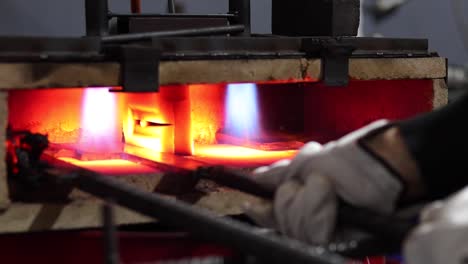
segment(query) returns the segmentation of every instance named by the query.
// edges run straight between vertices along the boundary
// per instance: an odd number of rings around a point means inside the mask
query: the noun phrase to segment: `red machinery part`
[[[91,264],[104,262],[104,240],[101,231],[58,231],[56,232],[48,232],[29,234],[1,235],[0,240],[1,255],[0,258],[1,263],[57,263],[80,264],[84,263]],[[131,264],[134,263],[154,263],[155,261],[174,260],[209,257],[214,256],[226,257],[233,256],[233,251],[221,246],[198,241],[182,233],[119,232],[120,257],[121,263]]]
[[[28,234],[0,235],[0,246],[2,253],[0,259],[2,263],[40,263],[96,264],[105,262],[104,241],[101,231],[95,230],[89,231],[59,231]],[[197,259],[201,259],[209,257],[235,257],[235,252],[228,248],[196,240],[183,233],[119,232],[120,258],[121,263],[131,264],[154,263],[161,261],[167,261]],[[382,256],[372,256],[350,263],[378,264],[399,264],[399,261]]]

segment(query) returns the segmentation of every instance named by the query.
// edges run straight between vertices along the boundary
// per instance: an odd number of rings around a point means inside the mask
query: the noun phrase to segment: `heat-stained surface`
[[[81,119],[82,103],[81,99],[84,93],[83,89],[75,88],[77,89],[70,88],[66,89],[54,89],[32,90],[13,91],[9,92],[9,123],[12,128],[16,130],[29,130],[35,133],[39,133],[48,134],[50,141],[57,143],[78,142],[84,133],[81,128]]]
[[[106,174],[113,175],[143,174],[161,172],[153,167],[151,167],[141,164],[127,160],[121,159],[94,160],[89,160],[85,161],[73,158],[65,157],[59,158],[59,159],[68,163],[93,171],[106,175]]]
[[[192,127],[191,127],[194,143],[199,144],[216,144],[216,134],[224,127],[224,118],[226,114],[225,102],[226,98],[226,92],[227,90],[225,85],[210,84],[210,85],[190,85],[191,109],[192,113],[191,117]]]
[[[378,119],[385,118],[392,120],[399,120],[409,118],[421,113],[433,111],[433,103],[434,93],[432,80],[382,80],[380,81],[352,81],[348,87],[340,88],[330,88],[319,84],[305,90],[304,99],[304,128],[307,135],[311,138],[321,142],[325,142],[336,139],[346,134]]]
[[[194,157],[194,159],[208,163],[234,166],[247,167],[266,165],[282,159],[288,159],[293,157],[297,152],[297,150],[268,151],[239,146],[231,145],[215,144],[217,145],[200,145],[196,146],[196,151]]]

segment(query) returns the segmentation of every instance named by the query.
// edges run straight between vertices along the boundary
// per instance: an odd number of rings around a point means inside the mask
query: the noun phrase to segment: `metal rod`
[[[141,13],[141,0],[131,0],[131,11],[132,13],[137,14]]]
[[[115,35],[102,37],[102,43],[116,43],[134,41],[149,40],[153,38],[160,37],[192,36],[215,35],[221,35],[225,34],[242,32],[246,28],[242,25],[233,25],[231,26],[209,27],[205,28],[191,29],[178,30],[168,31],[160,31],[139,33],[127,34]]]
[[[118,242],[117,233],[114,221],[114,215],[112,201],[108,200],[102,205],[103,234],[104,238],[105,258],[105,263],[110,264],[119,264],[119,257]]]
[[[174,0],[168,0],[167,3],[168,13],[176,13],[175,2]]]
[[[74,173],[76,186],[84,191],[101,198],[112,198],[117,204],[161,221],[184,229],[194,234],[235,248],[243,252],[251,254],[272,263],[322,263],[326,264],[337,263],[345,263],[345,259],[336,254],[332,254],[320,247],[309,247],[297,241],[257,232],[251,227],[236,221],[218,217],[207,211],[198,209],[184,203],[166,198],[154,193],[147,193],[127,184],[118,181],[83,169],[80,169]]]
[[[108,0],[85,0],[86,25],[86,32],[87,36],[103,36],[108,35],[109,28],[108,21]]]
[[[111,17],[169,17],[174,18],[172,17],[193,18],[232,18],[237,16],[234,14],[193,14],[175,13],[171,14],[149,13],[142,13],[138,14],[128,13],[109,13],[108,16]]]

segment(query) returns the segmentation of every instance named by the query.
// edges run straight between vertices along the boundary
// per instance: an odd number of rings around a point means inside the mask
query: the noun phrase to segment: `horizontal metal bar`
[[[161,51],[161,60],[226,59],[297,58],[307,56],[301,49],[301,43],[304,38],[294,37],[284,37],[264,36],[247,38],[243,37],[199,37],[195,38],[178,36],[164,37],[160,35],[169,32],[154,32],[157,37],[143,36],[143,39],[152,38],[152,46]],[[64,62],[83,61],[92,62],[116,59],[111,55],[101,53],[102,42],[100,37],[86,38],[61,38],[39,37],[6,37],[0,37],[0,61],[8,62],[17,61],[54,61]],[[395,39],[361,38],[347,37],[339,39],[343,43],[352,45],[357,48],[350,58],[384,58],[427,57],[433,56],[428,52],[426,39]],[[320,57],[320,42],[327,38],[313,38],[316,43],[317,57]],[[122,38],[122,34],[117,36],[108,36],[111,45],[114,37]],[[188,33],[186,32],[175,31],[175,34]],[[138,38],[142,36],[130,35],[134,38]],[[174,31],[168,31],[173,35]]]
[[[109,17],[159,17],[180,18],[229,18],[237,16],[234,14],[192,14],[172,13],[168,14],[150,13],[142,13],[138,14],[124,13],[109,13]]]
[[[164,37],[187,36],[193,36],[216,35],[220,35],[225,34],[242,32],[246,28],[242,25],[234,25],[230,26],[210,27],[205,28],[177,30],[167,31],[149,32],[129,34],[125,34],[109,36],[102,37],[102,43],[116,43],[133,41],[148,40],[152,38]]]
[[[153,42],[165,49],[162,52],[208,52],[214,50],[222,51],[226,50],[230,51],[234,50],[267,51],[276,52],[284,50],[292,50],[299,51],[301,48],[301,41],[304,39],[312,39],[318,44],[328,38],[277,37],[269,35],[264,35],[256,37],[240,37],[192,38],[180,36],[180,30],[173,31],[151,32],[161,39]],[[69,38],[51,37],[38,37],[0,36],[0,53],[55,53],[65,52],[84,53],[99,53],[101,46],[100,37]],[[351,37],[339,38],[339,43],[352,45],[356,47],[356,53],[368,52],[372,54],[381,51],[385,53],[419,53],[428,52],[428,39],[371,38]],[[228,26],[209,28],[194,29],[197,30],[242,30],[242,25],[226,27]],[[115,36],[106,36],[106,38],[117,37]],[[175,33],[175,35],[169,35],[169,33]]]
[[[199,37],[195,38],[185,37],[153,38],[152,46],[162,51],[161,59],[166,60],[221,59],[245,59],[268,58],[282,58],[315,57],[320,58],[322,55],[323,43],[333,38],[311,38],[289,37],[279,37],[264,36],[260,37]],[[353,58],[401,58],[430,57],[427,47],[427,41],[423,39],[400,39],[350,38],[342,38],[337,42],[349,45],[353,45],[356,49],[350,57]],[[306,54],[302,42],[305,39],[310,40],[312,52]]]
[[[148,216],[156,218],[163,222],[183,228],[201,237],[209,238],[221,243],[255,255],[272,263],[285,263],[289,261],[293,263],[344,263],[344,259],[337,255],[333,255],[322,252],[312,252],[305,246],[298,242],[285,239],[281,239],[270,235],[255,233],[253,229],[244,224],[230,220],[219,218],[214,215],[202,210],[194,208],[180,202],[168,199],[156,194],[145,193],[133,187],[121,183],[109,177],[105,177],[98,175],[85,175],[81,174],[78,178],[78,187],[82,190],[99,197],[111,197],[118,204]]]
[[[428,39],[419,39],[397,38],[384,38],[362,37],[344,37],[339,40],[345,44],[351,44],[355,46],[359,50],[366,50],[370,51],[375,50],[385,50],[402,51],[406,50],[411,51],[428,51],[429,47]]]

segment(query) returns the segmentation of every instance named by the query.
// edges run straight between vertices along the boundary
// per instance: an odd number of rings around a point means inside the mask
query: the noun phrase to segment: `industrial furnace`
[[[100,210],[103,197],[96,197],[80,188],[54,181],[44,180],[36,172],[44,169],[34,157],[52,166],[47,168],[47,173],[60,178],[61,170],[53,170],[54,166],[79,168],[134,186],[143,193],[165,193],[165,199],[176,200],[209,210],[218,216],[242,215],[242,204],[257,197],[207,180],[199,182],[195,189],[176,196],[168,194],[184,185],[183,181],[171,179],[171,174],[214,165],[228,166],[246,171],[282,159],[292,158],[300,147],[309,141],[328,142],[380,118],[400,120],[447,104],[446,60],[429,51],[427,40],[413,39],[358,38],[353,36],[356,25],[350,29],[338,28],[335,12],[344,12],[338,1],[325,9],[333,15],[326,30],[302,31],[298,26],[290,35],[275,21],[276,33],[289,36],[249,35],[248,1],[230,0],[230,13],[210,16],[175,14],[108,14],[105,1],[87,1],[87,38],[52,38],[0,37],[0,106],[1,138],[6,144],[0,154],[0,233],[11,233],[98,228],[102,225]],[[153,223],[153,218],[116,205],[114,221],[118,225]],[[31,152],[35,145],[27,140],[30,135],[45,136],[49,142],[37,158]],[[108,19],[116,19],[115,34],[109,34]],[[274,19],[281,17],[276,6]]]

